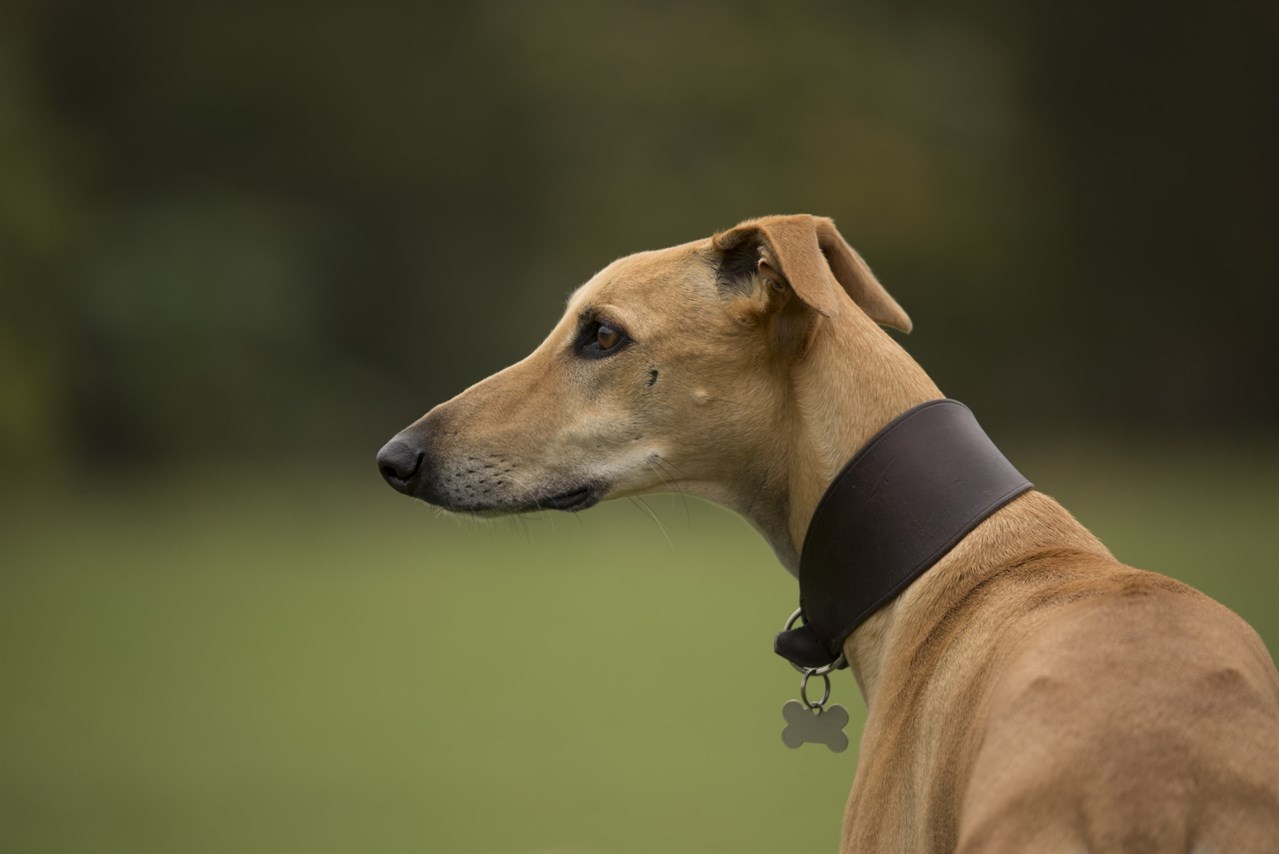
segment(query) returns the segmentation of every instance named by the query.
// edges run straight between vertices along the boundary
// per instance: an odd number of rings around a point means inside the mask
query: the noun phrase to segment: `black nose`
[[[424,453],[399,439],[392,439],[377,453],[377,461],[380,472],[389,485],[401,493],[408,494],[412,492],[415,477],[419,473]]]

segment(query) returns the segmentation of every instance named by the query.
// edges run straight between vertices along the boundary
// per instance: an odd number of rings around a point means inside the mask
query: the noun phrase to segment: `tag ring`
[[[821,711],[826,702],[829,700],[831,693],[831,682],[828,673],[819,673],[815,670],[810,670],[805,672],[801,682],[800,692],[802,701],[807,708]],[[820,675],[824,683],[824,692],[821,700],[815,703],[811,702],[807,695],[807,685],[810,678],[815,675]]]
[[[805,682],[810,675],[826,676],[830,673],[846,666],[848,661],[842,651],[839,657],[831,663],[815,668],[803,667],[793,662],[789,662],[796,671],[805,674]],[[797,621],[803,617],[802,608],[797,608],[790,616],[784,625],[783,632],[789,631]],[[829,697],[829,679],[827,685],[827,697]]]

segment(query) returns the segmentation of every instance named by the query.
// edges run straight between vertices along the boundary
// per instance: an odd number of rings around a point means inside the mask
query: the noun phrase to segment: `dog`
[[[843,851],[1076,851],[1279,852],[1279,676],[1263,642],[1243,620],[1207,596],[1167,577],[1126,566],[1052,498],[1030,489],[1002,505],[842,640],[842,649],[869,709],[842,831]],[[911,321],[829,219],[802,215],[754,218],[713,237],[615,260],[573,293],[563,317],[533,354],[436,407],[394,437],[378,454],[379,470],[394,489],[450,511],[513,513],[547,509],[579,512],[605,499],[679,490],[729,507],[755,526],[787,570],[798,575],[807,531],[821,500],[850,458],[900,414],[944,396],[926,373],[881,326],[909,332]]]

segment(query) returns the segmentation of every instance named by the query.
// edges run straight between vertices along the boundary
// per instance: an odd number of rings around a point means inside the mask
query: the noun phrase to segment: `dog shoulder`
[[[1056,827],[1087,847],[1164,850],[1192,843],[1214,825],[1222,833],[1262,833],[1279,807],[1279,676],[1262,642],[1241,618],[1195,589],[1157,574],[1123,568],[1093,583],[1091,593],[1033,617],[988,695],[981,741],[967,793],[961,838],[971,842],[1015,833],[1022,842],[1043,841]],[[1214,822],[1241,804],[1255,806],[1255,815]],[[1261,837],[1235,836],[1231,839],[1261,841]]]

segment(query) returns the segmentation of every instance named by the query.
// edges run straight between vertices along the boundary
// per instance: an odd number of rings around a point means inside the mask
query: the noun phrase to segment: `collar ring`
[[[842,650],[838,658],[828,664],[813,668],[803,667],[793,662],[788,661],[794,669],[805,675],[805,681],[812,676],[826,676],[836,670],[841,669],[847,666],[847,660]],[[807,622],[803,614],[803,608],[799,607],[791,614],[784,625],[782,632],[784,633],[792,629],[796,622],[803,618],[806,624]]]

